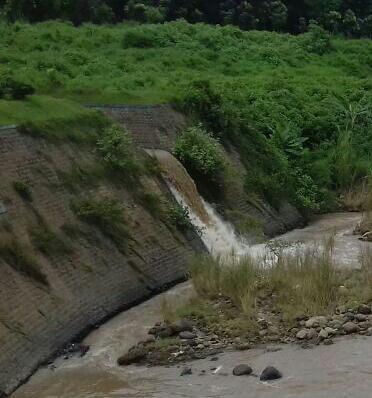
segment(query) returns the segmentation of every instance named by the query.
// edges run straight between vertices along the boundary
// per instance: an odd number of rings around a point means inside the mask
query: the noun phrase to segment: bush
[[[107,165],[114,171],[123,172],[126,177],[133,178],[140,174],[140,166],[135,154],[135,148],[133,144],[132,137],[130,133],[120,127],[115,125],[107,128],[103,131],[102,136],[98,139],[97,144],[98,149]]]
[[[174,156],[180,160],[186,168],[193,176],[205,178],[209,179],[212,182],[217,182],[225,168],[225,160],[219,141],[206,132],[207,131],[200,125],[190,128],[177,138],[173,152]]]
[[[56,233],[47,227],[45,226],[40,226],[32,229],[31,234],[32,241],[34,246],[44,254],[48,256],[56,256],[67,255],[72,253],[72,248]]]
[[[309,31],[300,36],[299,37],[300,43],[304,48],[304,49],[310,53],[314,53],[319,55],[323,55],[331,50],[331,45],[330,34],[324,29],[315,23],[311,23],[309,27]]]
[[[176,203],[169,207],[168,212],[168,216],[171,223],[176,226],[179,230],[183,232],[188,230],[192,230],[194,228],[189,215],[189,211],[186,207],[181,205],[177,203]]]
[[[127,242],[130,237],[124,222],[124,215],[123,210],[118,200],[114,198],[106,198],[102,199],[88,199],[72,202],[71,207],[74,213],[83,221],[96,226],[102,233],[104,235],[113,241],[119,251],[125,253],[127,248]]]
[[[4,99],[10,98],[14,100],[22,100],[26,98],[26,97],[35,93],[35,89],[32,85],[16,80],[10,76],[3,78],[0,77],[0,98],[6,98]]]

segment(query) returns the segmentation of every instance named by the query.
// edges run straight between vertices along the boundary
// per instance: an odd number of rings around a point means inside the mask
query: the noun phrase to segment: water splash
[[[212,206],[201,197],[198,192],[195,183],[180,162],[167,151],[159,150],[152,150],[147,152],[157,158],[161,166],[163,174],[170,190],[175,198],[177,202],[188,209],[191,222],[197,229],[201,231],[201,238],[209,252],[214,256],[227,257],[232,255],[237,256],[243,256],[248,254],[250,247],[246,241],[237,235],[232,224],[223,219],[215,210]]]

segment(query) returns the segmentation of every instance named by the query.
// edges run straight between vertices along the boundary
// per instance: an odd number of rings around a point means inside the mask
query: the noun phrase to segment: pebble
[[[261,381],[265,381],[274,380],[282,378],[282,375],[280,371],[274,367],[270,366],[268,367],[266,367],[261,374],[260,379]]]
[[[243,364],[236,366],[233,370],[233,375],[238,376],[246,375],[250,375],[252,372],[253,371],[251,367],[247,365]]]

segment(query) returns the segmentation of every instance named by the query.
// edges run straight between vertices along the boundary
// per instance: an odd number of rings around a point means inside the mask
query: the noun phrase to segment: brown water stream
[[[268,352],[264,349],[250,350],[246,352],[228,352],[220,356],[218,362],[211,362],[207,359],[192,363],[193,375],[188,377],[179,377],[180,369],[176,367],[135,367],[119,368],[116,364],[116,359],[131,346],[146,336],[148,328],[161,318],[160,311],[160,303],[165,295],[174,305],[183,302],[192,295],[191,283],[184,283],[163,294],[158,296],[119,315],[90,334],[84,342],[92,347],[85,358],[59,359],[51,366],[41,369],[23,386],[13,394],[12,398],[129,398],[139,397],[154,398],[196,397],[200,398],[249,397],[338,398],[346,397],[361,398],[372,398],[372,340],[363,337],[341,340],[332,346],[305,350],[292,346],[285,346],[276,352]],[[339,213],[321,216],[304,229],[291,231],[281,238],[290,241],[300,240],[308,244],[335,232],[335,253],[339,261],[348,266],[357,266],[361,245],[369,245],[361,242],[350,233],[360,219],[360,213]],[[238,378],[230,375],[232,367],[241,362],[248,363],[258,372],[267,365],[274,365],[281,369],[284,375],[283,380],[273,384],[260,383],[256,377]],[[216,375],[209,369],[216,366],[223,366],[222,371]],[[201,370],[206,370],[205,376],[198,376]]]

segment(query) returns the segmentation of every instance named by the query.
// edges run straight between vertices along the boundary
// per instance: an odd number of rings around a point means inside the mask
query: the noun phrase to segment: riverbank
[[[82,343],[90,345],[91,349],[84,358],[76,357],[66,360],[60,358],[51,366],[41,369],[23,386],[13,394],[13,398],[48,398],[56,396],[60,398],[86,398],[94,396],[100,398],[109,398],[122,395],[131,396],[144,394],[148,397],[182,396],[185,392],[185,379],[178,379],[181,369],[175,366],[170,368],[156,367],[150,369],[143,367],[129,367],[121,368],[116,365],[117,358],[131,347],[148,336],[148,330],[157,322],[162,321],[161,305],[165,298],[176,306],[185,303],[193,294],[192,285],[188,282],[177,286],[169,291],[155,297],[150,300],[119,315],[90,334]],[[345,345],[343,337],[338,343],[328,347],[316,348],[308,351],[290,345],[284,348],[289,351],[288,356],[294,355],[297,362],[291,362],[291,367],[283,368],[281,363],[285,364],[288,357],[281,362],[276,362],[276,358],[283,350],[276,353],[268,353],[264,355],[263,362],[279,366],[284,374],[284,384],[292,368],[299,369],[296,373],[296,383],[303,383],[309,386],[310,380],[316,381],[319,375],[323,378],[320,382],[325,385],[334,379],[324,369],[331,364],[321,359],[329,352],[336,352],[341,361],[345,361],[346,368],[350,362],[347,356],[348,348],[345,349],[345,359],[343,355]],[[352,213],[321,216],[306,228],[292,232],[292,238],[296,239],[296,232],[304,237],[310,229],[311,242],[316,235],[320,240],[323,235],[327,235],[336,227],[335,245],[339,258],[348,258],[351,248],[357,252],[363,243],[350,234],[360,219],[360,214]],[[200,394],[190,387],[187,396],[212,396],[219,397],[218,390],[222,395],[229,390],[231,396],[240,397],[239,388],[235,385],[242,382],[233,381],[224,387],[227,377],[214,378],[206,383],[207,377],[198,382]],[[235,365],[244,359],[260,357],[266,350],[259,350],[222,354]],[[365,345],[367,350],[371,344],[362,339],[357,338],[359,349]],[[353,363],[356,369],[363,368],[365,361],[363,355],[358,363]],[[210,361],[208,359],[195,362],[197,369]],[[318,361],[321,368],[315,367],[311,374],[311,367]],[[307,364],[302,354],[311,358]],[[350,343],[350,353],[355,347],[354,343]],[[301,378],[302,368],[306,374],[306,378]],[[269,389],[258,385],[259,391]],[[191,380],[198,377],[195,370]],[[359,388],[367,388],[367,382]],[[257,386],[252,378],[253,387]],[[336,348],[342,346],[342,352]],[[215,363],[209,367],[216,367]],[[200,387],[201,382],[205,387]],[[302,395],[306,398],[310,395]]]

